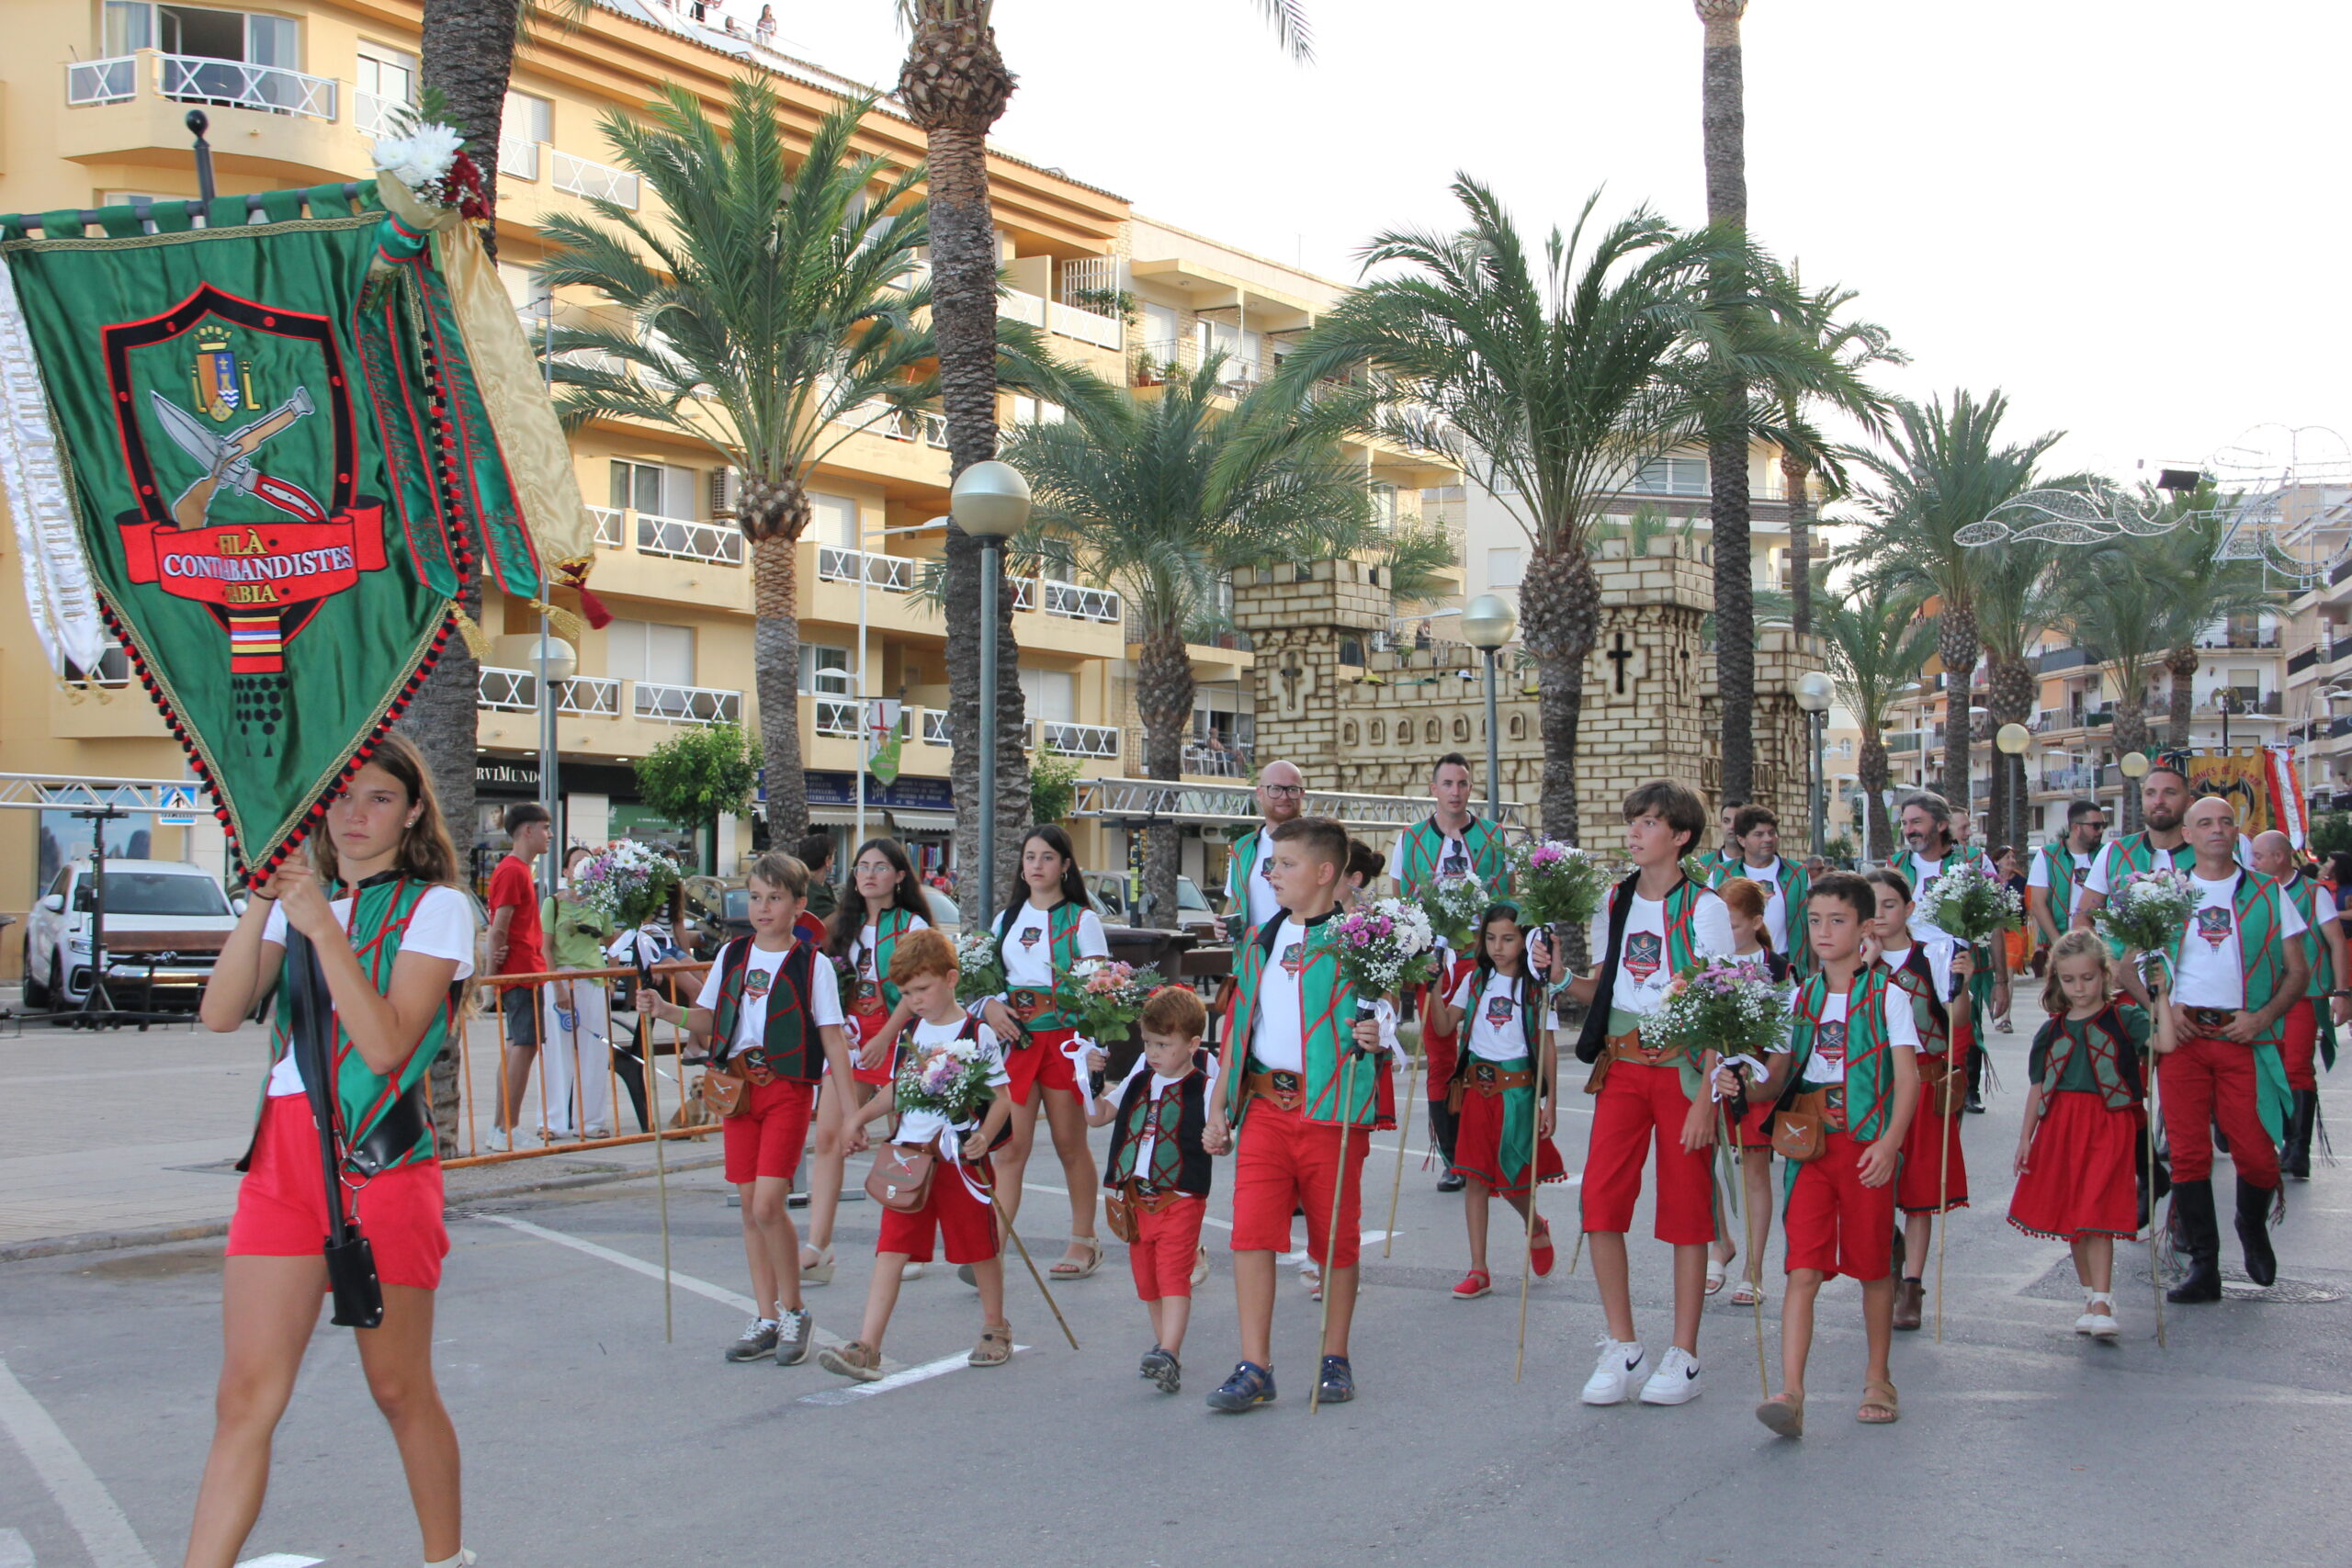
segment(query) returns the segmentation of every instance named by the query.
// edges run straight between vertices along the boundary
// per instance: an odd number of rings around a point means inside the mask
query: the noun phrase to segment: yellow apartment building
[[[42,210],[198,195],[185,114],[204,108],[222,192],[275,190],[369,176],[371,139],[417,92],[416,0],[338,0],[245,10],[132,0],[23,0],[9,9],[15,44],[0,62],[0,210]],[[565,835],[592,843],[624,832],[682,843],[684,833],[637,801],[630,762],[685,726],[733,718],[753,728],[750,566],[730,511],[732,479],[702,449],[650,427],[614,420],[585,429],[572,443],[581,489],[596,510],[598,558],[591,583],[616,618],[586,637],[556,698]],[[953,807],[946,777],[944,624],[917,592],[948,502],[944,423],[923,415],[852,435],[813,479],[816,520],[799,545],[802,741],[813,816],[846,839],[854,819],[862,697],[902,700],[911,731],[899,779],[887,789],[867,779],[866,829],[896,831],[932,865],[945,854]],[[1258,379],[1343,291],[1341,286],[1141,216],[1109,191],[996,151],[989,172],[1009,291],[1000,309],[1043,329],[1059,355],[1138,388],[1221,349],[1237,389]],[[732,76],[763,69],[782,96],[787,136],[800,136],[856,85],[774,51],[752,22],[695,0],[598,0],[577,28],[541,19],[517,57],[498,162],[500,262],[526,327],[578,318],[600,301],[536,289],[537,223],[594,197],[650,209],[652,197],[611,160],[598,120],[639,110],[665,82],[686,85],[717,108]],[[1032,748],[1050,743],[1099,778],[1140,772],[1125,604],[1114,590],[1057,576],[1021,580],[1016,624]],[[181,757],[118,656],[62,684],[44,669],[21,599],[0,593],[0,773],[87,780],[185,778]],[[537,616],[488,591],[482,620],[497,649],[481,674],[477,850],[497,847],[496,813],[537,793]],[[1247,639],[1229,635],[1193,649],[1201,692],[1186,767],[1201,782],[1246,774],[1252,763]],[[87,828],[53,813],[0,812],[0,913],[25,910],[58,855],[87,842]],[[1374,445],[1355,448],[1389,517],[1461,520],[1460,475],[1437,458]],[[192,830],[134,818],[109,843],[213,863],[220,846],[201,812]],[[866,146],[910,164],[923,155],[922,136],[886,101],[865,121]],[[1123,829],[1080,823],[1087,864],[1121,865],[1130,851]],[[1221,869],[1214,837],[1187,848],[1186,867],[1205,882]],[[730,867],[751,842],[745,824],[722,827],[722,863]],[[1001,422],[1057,413],[1007,395]],[[0,969],[13,969],[16,943],[0,935]]]

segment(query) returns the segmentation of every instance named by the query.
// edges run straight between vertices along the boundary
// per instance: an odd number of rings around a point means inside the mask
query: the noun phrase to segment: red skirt
[[[1928,1111],[1923,1101],[1907,1132],[1896,1184],[1896,1205],[1905,1214],[1936,1214],[1969,1206],[1968,1183],[1959,1117],[1939,1117]],[[1943,1160],[1950,1160],[1949,1180],[1945,1179]]]
[[[857,1082],[885,1088],[894,1080],[897,1049],[876,1067],[868,1070],[858,1060],[863,1046],[880,1033],[888,1021],[892,1010],[876,995],[870,1003],[876,1010],[860,1010],[869,1004],[862,1000],[853,1003],[848,1015],[853,1030],[851,1047],[854,1077]]]
[[[1529,1151],[1524,1144],[1510,1152],[1507,1161],[1500,1145],[1504,1132],[1507,1099],[1516,1095],[1532,1100],[1533,1089],[1511,1090],[1498,1096],[1481,1093],[1474,1087],[1463,1096],[1452,1165],[1457,1173],[1501,1195],[1514,1197],[1527,1192],[1526,1168]],[[1536,1138],[1537,1179],[1544,1183],[1565,1179],[1564,1164],[1552,1139]],[[1518,1172],[1516,1180],[1505,1178],[1506,1169]],[[1522,1120],[1522,1132],[1530,1125]]]
[[[1772,1145],[1768,1123],[1775,1110],[1774,1100],[1752,1095],[1748,1111],[1738,1122],[1736,1129],[1738,1147],[1742,1150],[1770,1150]]]
[[[2143,1122],[2136,1109],[2110,1110],[2098,1093],[2062,1090],[2047,1098],[2045,1111],[2030,1146],[2026,1168],[2015,1186],[2008,1216],[2011,1225],[2030,1235],[2070,1242],[2087,1235],[2136,1236],[2138,1202],[2135,1160]]]

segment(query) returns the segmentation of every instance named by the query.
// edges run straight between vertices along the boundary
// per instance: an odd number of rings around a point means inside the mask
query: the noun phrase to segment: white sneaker
[[[484,1136],[483,1145],[486,1150],[494,1153],[504,1153],[512,1151],[512,1135],[505,1130],[494,1127]]]
[[[1634,1385],[1645,1375],[1646,1355],[1638,1342],[1621,1342],[1606,1339],[1599,1342],[1600,1351],[1594,1372],[1584,1386],[1581,1396],[1584,1403],[1596,1405],[1611,1405],[1624,1402],[1632,1393]]]
[[[2120,1324],[2113,1314],[2114,1301],[2109,1296],[2095,1295],[2089,1298],[2085,1314],[2077,1320],[2076,1331],[2102,1341],[2112,1341],[2120,1337]]]
[[[1677,1405],[1697,1398],[1702,1392],[1701,1368],[1698,1359],[1678,1347],[1671,1347],[1662,1359],[1657,1370],[1644,1385],[1640,1397],[1641,1403],[1652,1405]]]
[[[910,1261],[902,1266],[901,1280],[910,1280],[922,1278],[926,1270],[926,1264],[919,1261]]]

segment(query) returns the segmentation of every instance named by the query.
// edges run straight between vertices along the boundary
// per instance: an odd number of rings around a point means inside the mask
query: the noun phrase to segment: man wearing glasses
[[[1281,905],[1267,873],[1271,863],[1272,830],[1302,814],[1304,795],[1303,775],[1289,761],[1269,761],[1261,772],[1254,796],[1262,819],[1258,826],[1237,829],[1227,862],[1226,886],[1229,904],[1225,919],[1228,937],[1238,946],[1247,945],[1267,920],[1281,919]]]
[[[2030,915],[2044,946],[2053,944],[2069,927],[2101,848],[2107,823],[2104,809],[2094,800],[2076,800],[2068,807],[2065,835],[2046,844],[2031,857],[2026,897]],[[2060,905],[2057,889],[2064,888],[2064,904]]]

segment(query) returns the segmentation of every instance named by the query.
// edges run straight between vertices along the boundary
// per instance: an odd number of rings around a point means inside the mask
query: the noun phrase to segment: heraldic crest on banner
[[[575,633],[580,616],[550,601],[550,586],[574,588],[589,620],[608,619],[583,587],[594,540],[563,439],[514,313],[464,210],[479,180],[447,132],[454,158],[423,198],[394,179],[200,203],[164,202],[0,221],[0,479],[18,540],[34,626],[60,669],[92,667],[110,639],[120,644],[210,791],[244,875],[256,882],[296,849],[415,694],[452,635],[480,636],[458,607],[465,583],[481,574]]]

